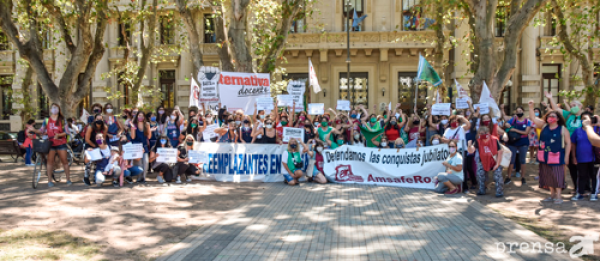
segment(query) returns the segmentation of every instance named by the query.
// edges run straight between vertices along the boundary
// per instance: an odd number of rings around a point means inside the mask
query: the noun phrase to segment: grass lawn
[[[0,230],[0,261],[19,260],[88,260],[100,253],[100,247],[92,243],[86,241],[82,238],[74,237],[68,233],[60,231],[44,231],[14,230]]]

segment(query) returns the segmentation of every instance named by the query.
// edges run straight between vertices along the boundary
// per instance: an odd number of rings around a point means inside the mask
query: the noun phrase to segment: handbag
[[[308,164],[306,172],[306,176],[308,177],[312,177],[314,172],[316,161],[315,159],[310,159],[308,162]]]
[[[33,152],[35,153],[39,153],[48,154],[50,150],[51,146],[51,141],[48,139],[34,139],[32,140],[33,148]]]

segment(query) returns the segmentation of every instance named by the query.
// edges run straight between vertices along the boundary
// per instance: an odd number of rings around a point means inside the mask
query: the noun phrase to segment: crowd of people
[[[112,104],[93,104],[91,110],[93,114],[82,126],[76,126],[76,120],[64,118],[59,105],[51,104],[51,116],[45,119],[40,129],[36,129],[33,120],[28,121],[25,130],[26,138],[20,145],[26,150],[25,163],[31,165],[31,141],[37,137],[47,137],[53,142],[48,157],[58,154],[66,171],[67,185],[71,184],[66,155],[68,137],[82,137],[86,150],[99,149],[103,158],[93,162],[86,158],[84,184],[100,186],[109,177],[115,187],[122,186],[117,179],[122,175],[127,183],[146,183],[149,171],[157,174],[157,183],[190,181],[204,172],[205,164],[189,163],[188,151],[198,142],[257,144],[287,144],[287,149],[282,156],[285,182],[295,186],[304,175],[311,182],[328,183],[323,171],[323,151],[345,145],[397,150],[448,143],[450,155],[443,163],[447,171],[437,176],[435,190],[441,193],[452,194],[471,191],[485,196],[489,172],[491,172],[497,198],[504,196],[504,185],[511,184],[513,176],[525,184],[527,171],[535,164],[539,167],[539,187],[551,190],[551,195],[542,201],[562,204],[561,191],[566,188],[565,169],[566,164],[576,189],[572,200],[583,200],[587,194],[590,200],[597,200],[598,186],[596,163],[600,163],[600,126],[591,106],[584,108],[578,100],[558,105],[547,92],[548,103],[542,102],[542,108],[537,108],[530,101],[527,108],[518,107],[509,115],[504,115],[504,106],[500,105],[500,118],[491,113],[483,114],[470,103],[468,109],[453,109],[451,115],[430,115],[431,105],[419,113],[415,108],[410,115],[403,112],[400,105],[378,112],[375,105],[370,111],[363,105],[354,106],[350,111],[329,110],[320,115],[310,115],[305,111],[296,110],[296,105],[268,111],[254,109],[253,115],[247,115],[241,110],[231,112],[219,105],[212,109],[204,106],[188,108],[187,116],[177,107],[170,109],[160,106],[150,112],[137,108],[123,110],[120,115],[116,115]],[[122,144],[142,144],[144,153],[140,160],[124,160]],[[157,162],[159,148],[177,148],[177,164],[169,164]],[[283,127],[304,128],[304,139],[283,141]],[[510,165],[505,168],[499,162],[508,150],[511,154]],[[204,131],[214,123],[218,126],[206,141]],[[305,160],[314,160],[314,167],[302,168]],[[48,162],[48,174],[50,178],[53,163]],[[48,187],[55,186],[49,178]]]

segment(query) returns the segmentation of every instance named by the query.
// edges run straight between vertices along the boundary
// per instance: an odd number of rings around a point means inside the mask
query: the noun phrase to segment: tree
[[[489,87],[493,96],[497,101],[515,69],[520,42],[523,31],[530,23],[543,6],[548,0],[462,0],[461,6],[464,12],[470,16],[470,25],[473,35],[472,39],[474,48],[473,53],[475,57],[474,66],[474,75],[472,88],[474,89],[475,97],[479,97],[484,80]],[[499,4],[504,4],[510,6],[510,17],[506,21],[506,29],[503,39],[503,46],[504,52],[500,54],[495,53],[498,48],[495,43],[494,26],[495,15]]]
[[[581,97],[585,97],[587,104],[596,104],[596,108],[600,108],[600,101],[597,101],[597,97],[600,97],[600,78],[595,78],[593,73],[598,73],[600,68],[595,66],[593,57],[597,57],[598,53],[595,49],[600,42],[600,19],[597,15],[600,11],[600,1],[582,0],[552,0],[547,9],[553,13],[558,25],[557,36],[552,44],[560,47],[560,51],[565,57],[565,61],[569,63],[576,59],[581,66],[582,72],[582,78],[573,77],[573,81],[581,80],[585,86],[582,90],[563,91],[559,94],[568,98]]]
[[[9,39],[19,51],[21,58],[27,61],[35,74],[44,91],[52,103],[60,104],[64,115],[68,117],[72,116],[79,103],[89,93],[89,87],[97,65],[105,52],[103,38],[109,16],[107,9],[108,0],[87,1],[83,0],[64,1],[58,0],[22,0],[18,1],[6,0],[0,0],[0,26]],[[61,36],[59,41],[65,44],[70,57],[58,84],[53,81],[50,72],[43,62],[43,47],[39,35],[41,20],[48,20],[53,20],[52,26],[56,26]],[[79,75],[83,70],[83,76],[79,82]],[[13,15],[13,9],[16,14],[16,20]],[[19,27],[14,23],[18,21]],[[24,37],[28,34],[32,37]]]

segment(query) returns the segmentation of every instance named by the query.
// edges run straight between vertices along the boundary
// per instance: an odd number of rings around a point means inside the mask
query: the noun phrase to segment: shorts
[[[291,182],[293,179],[293,177],[291,175],[287,174],[283,174],[284,177],[287,182]]]
[[[509,164],[515,164],[516,157],[517,155],[517,150],[519,153],[519,159],[521,164],[526,164],[526,157],[528,149],[528,145],[523,145],[525,146],[514,147],[516,146],[508,146],[512,154],[511,157],[511,163]]]
[[[50,149],[50,151],[67,151],[68,148],[66,144],[62,144],[62,145],[55,146],[51,146]]]

